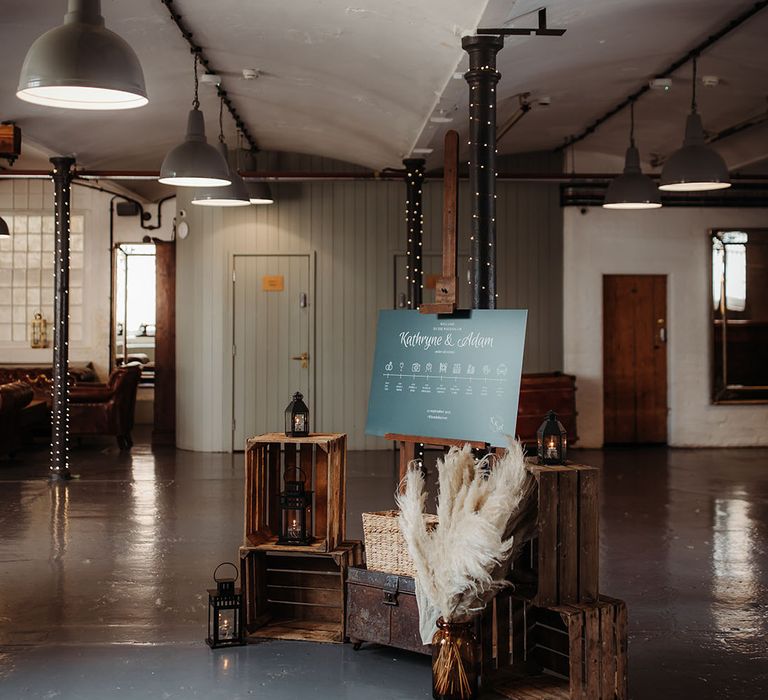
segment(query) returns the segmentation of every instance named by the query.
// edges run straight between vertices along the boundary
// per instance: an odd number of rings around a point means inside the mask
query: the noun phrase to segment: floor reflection
[[[268,643],[242,649],[211,652],[205,647],[207,600],[205,592],[217,563],[236,560],[242,533],[242,455],[203,454],[169,450],[155,452],[140,443],[128,456],[107,445],[89,444],[73,451],[72,462],[80,478],[66,484],[47,481],[48,452],[31,453],[28,462],[0,463],[0,697],[112,697],[118,684],[124,697],[190,697],[191,678],[197,693],[214,697],[245,697],[294,698],[311,691],[316,697],[429,698],[427,660],[381,648],[354,653],[348,646]],[[577,460],[601,467],[601,586],[604,593],[627,600],[630,618],[630,685],[632,698],[717,698],[762,698],[768,696],[768,595],[768,450],[654,450],[576,451]],[[392,507],[396,465],[391,451],[349,454],[347,534],[361,537],[360,512]]]

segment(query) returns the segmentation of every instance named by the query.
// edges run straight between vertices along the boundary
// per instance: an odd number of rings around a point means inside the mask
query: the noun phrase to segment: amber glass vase
[[[453,623],[447,622],[441,617],[437,622],[438,629],[432,639],[432,677],[433,699],[438,700],[474,700],[478,694],[478,678],[476,658],[476,641],[473,622]]]

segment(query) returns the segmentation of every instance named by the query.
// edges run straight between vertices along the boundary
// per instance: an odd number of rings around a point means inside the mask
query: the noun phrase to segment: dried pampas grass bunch
[[[438,616],[451,623],[465,622],[479,613],[501,588],[507,585],[506,578],[512,560],[529,536],[535,523],[533,501],[535,482],[525,469],[523,448],[518,441],[510,441],[509,449],[502,456],[488,455],[476,462],[468,444],[462,449],[452,448],[443,460],[438,460],[439,486],[437,514],[439,522],[433,530],[428,530],[424,519],[427,494],[424,478],[417,463],[411,465],[404,480],[404,490],[395,496],[400,512],[400,526],[416,571],[416,586],[422,641],[426,644],[431,642]]]

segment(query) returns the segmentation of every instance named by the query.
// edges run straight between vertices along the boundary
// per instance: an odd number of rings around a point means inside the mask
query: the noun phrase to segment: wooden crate
[[[362,543],[358,541],[341,542],[338,548],[329,552],[289,552],[282,550],[275,551],[246,547],[240,549],[242,579],[245,602],[245,636],[251,641],[263,638],[325,642],[342,642],[345,637],[345,583],[348,566],[362,564]]]
[[[599,536],[598,469],[586,465],[542,466],[529,459],[527,467],[537,480],[538,492],[538,511],[536,535],[525,547],[521,556],[515,561],[511,578],[516,583],[518,592],[527,597],[537,606],[591,602],[598,600],[599,562]]]
[[[627,647],[628,631],[627,608],[623,601],[603,596],[595,603],[538,608],[527,601],[511,596],[508,605],[496,606],[494,625],[497,632],[492,639],[483,638],[483,645],[492,644],[502,650],[495,653],[498,666],[496,675],[485,674],[495,692],[507,698],[568,698],[572,700],[626,700],[628,691],[627,680]],[[502,633],[509,628],[509,639]],[[509,610],[508,624],[504,617]],[[509,665],[503,667],[508,655]]]
[[[345,502],[346,434],[315,434],[301,438],[287,437],[279,432],[247,439],[245,455],[245,517],[244,546],[291,552],[302,551],[332,552],[345,538],[346,516]],[[292,471],[298,465],[306,476],[305,487],[313,491],[312,528],[313,543],[305,547],[283,546],[277,544],[280,527],[279,493],[283,490],[284,476],[288,471],[290,478],[298,478]]]

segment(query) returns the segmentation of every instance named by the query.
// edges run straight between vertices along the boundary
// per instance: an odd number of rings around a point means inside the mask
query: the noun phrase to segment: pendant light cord
[[[219,119],[219,134],[218,138],[220,143],[225,143],[224,133],[223,128],[223,112],[224,102],[223,98],[224,97],[220,98]]]
[[[635,103],[633,100],[630,104],[630,146],[635,148],[634,129],[635,125],[634,118],[634,109]]]
[[[694,114],[697,110],[696,92],[697,82],[697,56],[694,56],[692,60],[693,71],[692,74],[692,95],[691,110]]]
[[[200,105],[199,96],[199,89],[198,68],[199,56],[195,51],[194,56],[194,90],[193,109],[198,110]]]

